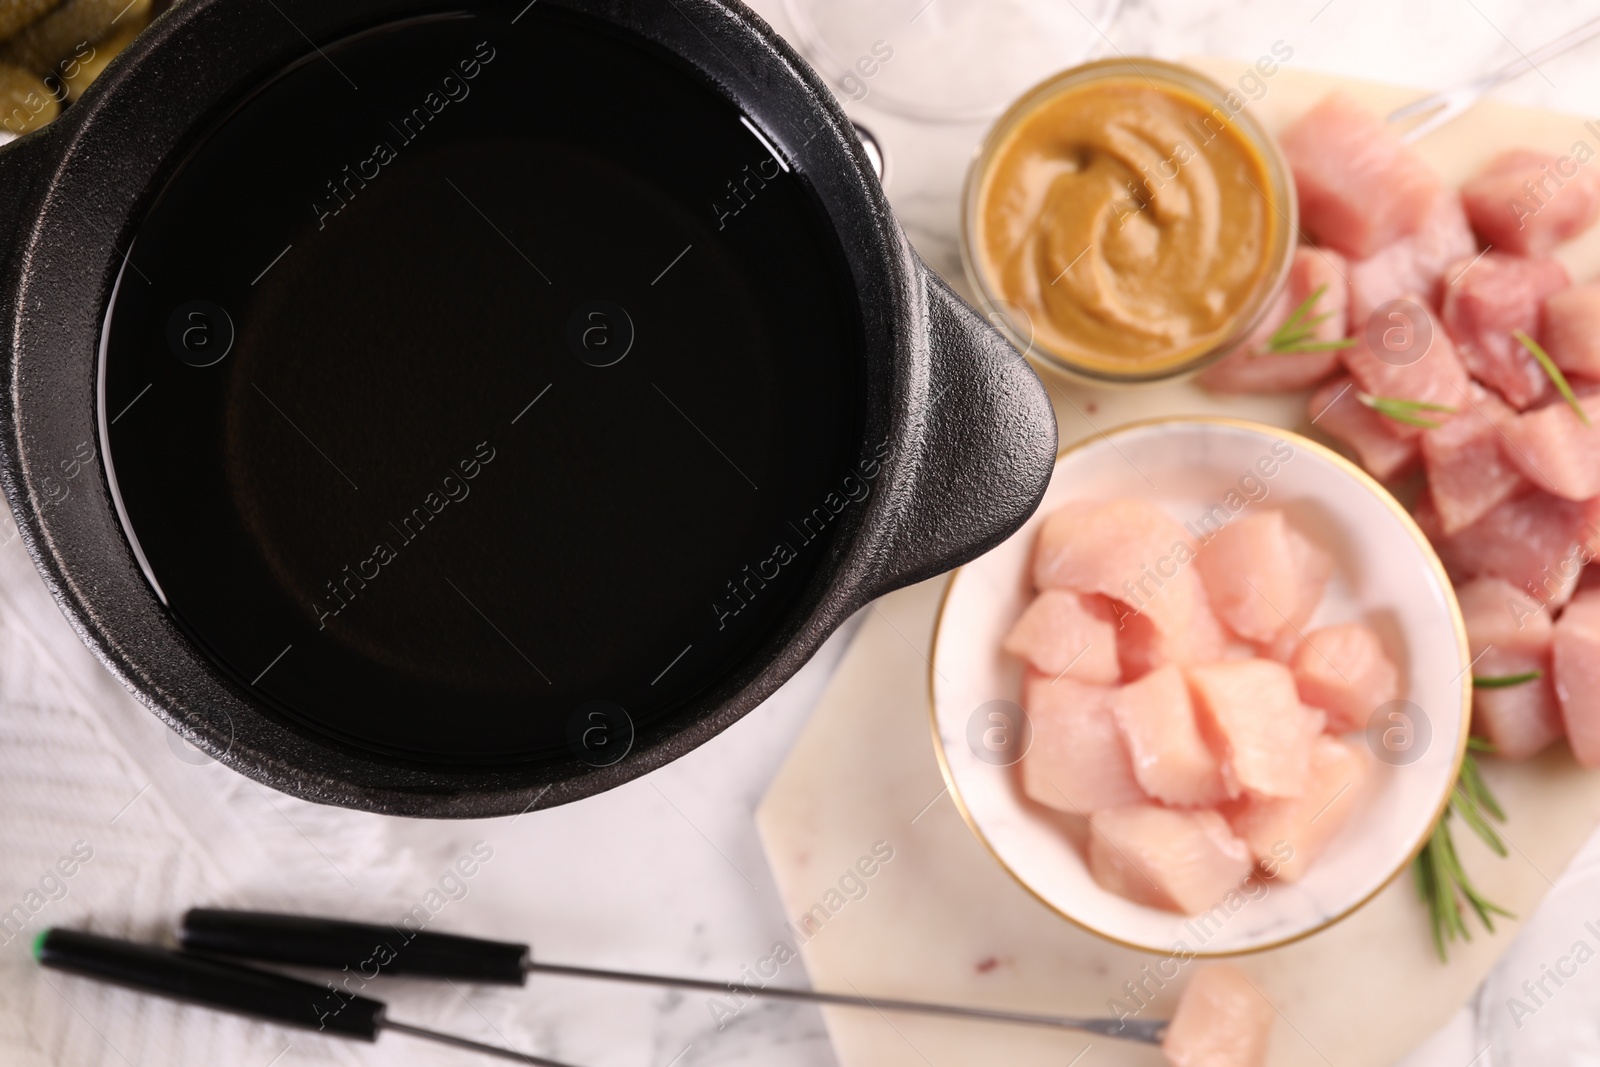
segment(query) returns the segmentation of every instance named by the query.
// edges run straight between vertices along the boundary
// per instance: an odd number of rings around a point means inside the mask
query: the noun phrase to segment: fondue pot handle
[[[1014,533],[1036,509],[1049,483],[1057,452],[1058,433],[1055,415],[1045,386],[1018,351],[929,268],[919,262],[927,298],[927,328],[930,362],[928,379],[913,391],[907,418],[921,420],[920,449],[907,459],[909,490],[893,501],[890,560],[879,574],[887,579],[878,592],[926,579],[979,556]]]

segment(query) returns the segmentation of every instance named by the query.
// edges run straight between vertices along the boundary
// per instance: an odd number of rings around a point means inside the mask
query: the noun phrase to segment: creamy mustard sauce
[[[1280,218],[1274,205],[1266,162],[1247,136],[1203,99],[1175,86],[1132,75],[1081,83],[1041,102],[1011,126],[980,179],[974,253],[993,294],[1020,307],[1032,318],[1035,341],[1065,361],[1103,372],[1155,371],[1193,359],[1238,331],[1239,318],[1268,276]]]

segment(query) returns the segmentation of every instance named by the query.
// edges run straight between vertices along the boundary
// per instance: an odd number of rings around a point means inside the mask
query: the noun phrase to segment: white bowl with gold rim
[[[1259,951],[1305,937],[1351,914],[1408,867],[1444,809],[1459,771],[1470,725],[1471,681],[1465,628],[1449,579],[1421,531],[1389,493],[1354,464],[1318,443],[1275,427],[1227,419],[1190,418],[1134,423],[1081,443],[1060,455],[1049,490],[1036,514],[1016,535],[953,575],[938,616],[930,674],[935,748],[946,780],[965,821],[999,863],[1035,897],[1065,918],[1120,944],[1156,952],[1217,956]],[[1143,906],[1104,890],[1092,879],[1075,836],[1088,832],[1083,821],[1031,803],[1023,795],[1014,763],[1021,753],[997,755],[986,731],[1008,726],[992,712],[1021,700],[1022,666],[1000,650],[1001,640],[1032,597],[1029,559],[1043,517],[1066,502],[1131,496],[1151,500],[1181,522],[1192,522],[1222,506],[1230,516],[1263,506],[1281,508],[1336,559],[1324,600],[1306,628],[1353,620],[1368,622],[1383,634],[1401,670],[1404,720],[1385,714],[1366,737],[1376,756],[1368,799],[1300,880],[1291,885],[1257,875],[1203,917],[1193,917]]]

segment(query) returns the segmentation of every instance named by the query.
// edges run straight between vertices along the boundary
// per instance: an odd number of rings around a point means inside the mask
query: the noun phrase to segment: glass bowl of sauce
[[[1245,109],[1241,98],[1188,68],[1157,59],[1102,60],[1072,68],[1035,87],[1013,104],[984,137],[968,173],[963,197],[962,256],[969,281],[1019,348],[1053,370],[1097,384],[1134,384],[1166,380],[1192,373],[1223,356],[1251,335],[1285,282],[1298,230],[1293,180],[1275,142]]]

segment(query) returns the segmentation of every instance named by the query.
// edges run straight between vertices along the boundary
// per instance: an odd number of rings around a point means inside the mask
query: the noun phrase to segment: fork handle
[[[398,925],[380,925],[296,915],[198,908],[186,912],[178,933],[181,944],[190,952],[336,970],[344,969],[370,979],[378,972],[509,985],[524,984],[529,945],[424,931],[405,922]]]

